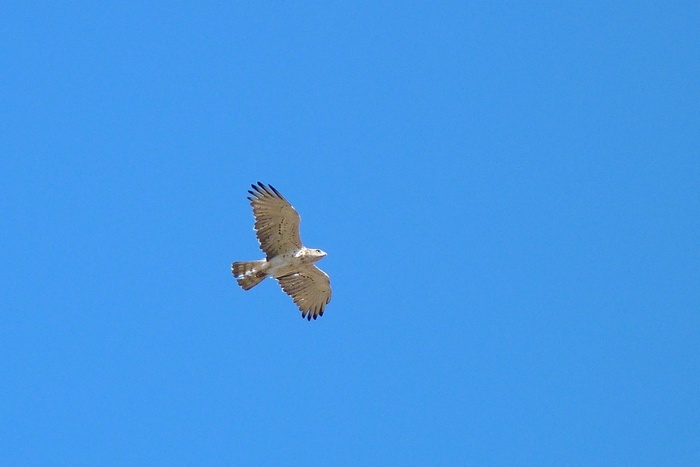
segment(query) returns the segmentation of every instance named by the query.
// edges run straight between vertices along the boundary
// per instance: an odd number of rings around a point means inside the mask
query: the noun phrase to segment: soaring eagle
[[[234,262],[232,266],[232,273],[243,290],[249,290],[269,276],[277,279],[284,292],[290,295],[305,317],[309,320],[322,316],[326,305],[330,302],[332,293],[328,275],[313,264],[327,255],[322,250],[305,248],[302,244],[299,231],[300,216],[290,203],[273,187],[259,182],[248,191],[252,196],[248,198],[252,207],[255,220],[254,228],[262,251],[266,254],[265,260]]]

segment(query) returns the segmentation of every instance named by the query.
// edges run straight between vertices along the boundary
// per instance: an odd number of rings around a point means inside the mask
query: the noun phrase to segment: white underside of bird
[[[244,262],[251,267],[246,269],[242,276],[255,276],[264,273],[266,277],[279,278],[294,273],[306,265],[309,265],[327,255],[319,250],[312,250],[305,247],[301,249],[276,256],[269,260],[263,259],[263,260]]]

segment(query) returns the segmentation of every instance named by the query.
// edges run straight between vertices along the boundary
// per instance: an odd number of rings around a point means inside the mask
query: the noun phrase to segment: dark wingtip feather
[[[279,198],[284,199],[280,192],[271,185],[269,185],[269,187]]]
[[[255,196],[266,195],[275,196],[280,198],[284,200],[285,199],[278,190],[271,185],[266,185],[259,181],[258,180],[257,184],[250,184],[254,191],[249,190],[247,191]]]

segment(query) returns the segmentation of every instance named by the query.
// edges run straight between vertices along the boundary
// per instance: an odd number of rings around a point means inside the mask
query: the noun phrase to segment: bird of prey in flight
[[[290,295],[304,317],[310,320],[323,315],[326,305],[330,302],[332,293],[328,275],[313,264],[327,255],[320,249],[304,248],[299,234],[300,216],[290,203],[273,187],[259,182],[248,191],[252,196],[248,197],[253,210],[255,221],[254,227],[261,250],[267,255],[264,260],[235,262],[232,265],[232,273],[243,290],[249,290],[268,277],[276,278],[284,292]]]

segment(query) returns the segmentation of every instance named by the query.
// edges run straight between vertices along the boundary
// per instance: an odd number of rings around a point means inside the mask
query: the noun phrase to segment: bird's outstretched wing
[[[279,254],[285,253],[302,247],[299,231],[300,216],[287,200],[271,185],[266,186],[258,181],[258,185],[251,185],[253,189],[248,191],[252,196],[248,198],[252,207],[255,220],[254,228],[261,248],[269,260]]]
[[[316,319],[318,316],[322,316],[326,305],[330,302],[332,293],[329,278],[327,274],[314,265],[305,265],[296,272],[277,278],[281,287],[286,293],[292,297],[295,303],[301,311],[303,317]]]

